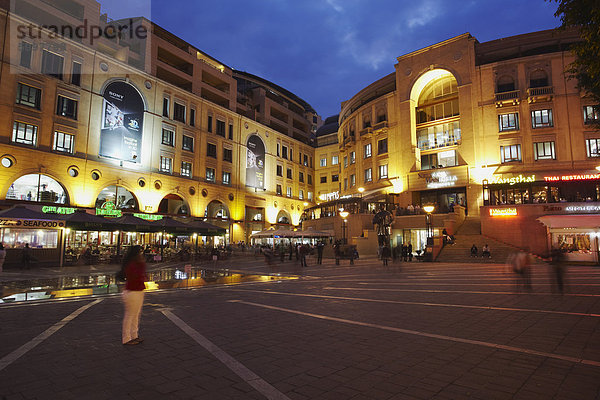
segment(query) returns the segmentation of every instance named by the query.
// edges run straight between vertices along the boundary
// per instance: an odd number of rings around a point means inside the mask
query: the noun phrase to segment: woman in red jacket
[[[122,333],[122,343],[125,345],[137,345],[144,340],[138,336],[138,328],[141,310],[143,304],[146,275],[146,266],[142,247],[137,245],[131,247],[124,258],[122,267],[124,270],[126,278],[126,285],[122,294],[125,312],[124,313]]]

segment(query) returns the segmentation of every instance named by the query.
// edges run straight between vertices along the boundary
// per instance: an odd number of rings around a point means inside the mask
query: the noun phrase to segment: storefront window
[[[1,229],[0,237],[1,236],[0,242],[3,242],[4,246],[8,248],[23,248],[27,242],[31,248],[57,248],[58,244],[58,231],[54,230],[17,229],[9,228]]]
[[[567,253],[579,253],[588,254],[592,252],[591,248],[591,244],[590,235],[587,233],[574,233],[570,234],[553,234],[553,247],[561,250]]]
[[[114,205],[115,209],[138,211],[138,202],[133,193],[122,187],[113,185],[103,189],[96,200],[96,208],[101,208],[106,203],[111,201]]]
[[[66,204],[68,201],[66,192],[60,184],[55,180],[47,176],[40,174],[25,175],[19,178],[12,183],[7,192],[6,199],[51,203]]]

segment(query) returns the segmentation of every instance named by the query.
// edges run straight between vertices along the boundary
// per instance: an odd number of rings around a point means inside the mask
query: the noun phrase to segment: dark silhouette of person
[[[29,270],[31,266],[31,259],[32,261],[31,251],[30,247],[28,243],[26,243],[25,246],[22,251],[22,264],[21,269],[25,268]]]
[[[323,252],[324,248],[324,244],[321,242],[320,241],[317,245],[317,254],[318,258],[317,260],[317,264],[321,265],[322,263]]]

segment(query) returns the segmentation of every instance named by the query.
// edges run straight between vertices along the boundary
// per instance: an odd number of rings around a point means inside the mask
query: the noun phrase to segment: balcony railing
[[[378,123],[373,126],[373,131],[376,132],[381,130],[385,128],[388,128],[388,123],[387,121],[383,121]]]
[[[502,102],[509,101],[518,100],[520,96],[520,91],[518,90],[513,90],[515,91],[496,93],[495,96],[495,101],[498,102]]]
[[[359,132],[360,136],[364,136],[369,134],[372,133],[373,129],[372,127],[366,127]]]
[[[423,142],[419,144],[419,149],[422,151],[441,148],[446,147],[455,146],[453,145],[458,145],[462,142],[461,141],[460,137],[456,138],[452,137],[454,138],[449,138],[446,140],[442,142],[428,142],[430,141]]]
[[[544,86],[546,87],[541,87],[531,88],[527,89],[527,91],[528,97],[553,95],[553,86]]]

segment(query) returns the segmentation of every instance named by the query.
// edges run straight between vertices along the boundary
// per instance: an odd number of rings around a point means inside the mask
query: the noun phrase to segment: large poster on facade
[[[102,115],[100,139],[100,148],[99,155],[115,159],[137,163],[140,159],[144,110],[144,102],[138,91],[129,83],[118,81],[108,85],[103,94]]]
[[[264,189],[264,177],[265,155],[265,146],[259,136],[255,135],[251,135],[247,141],[247,153],[246,176],[246,186],[257,188]]]

